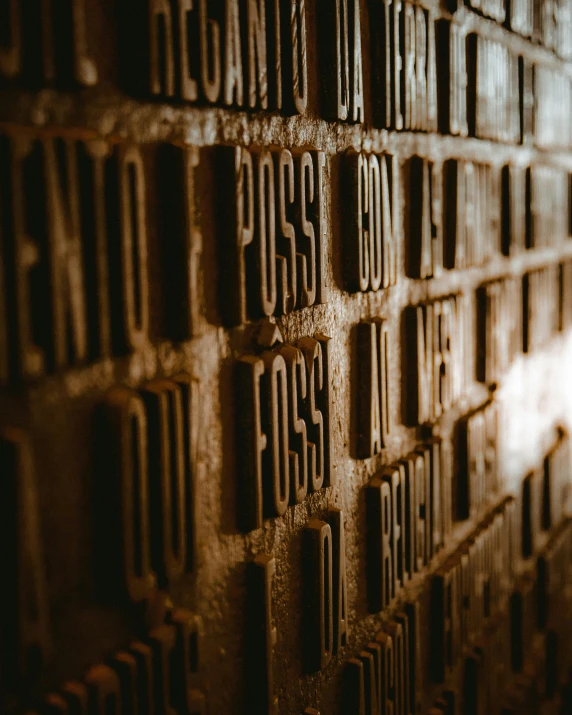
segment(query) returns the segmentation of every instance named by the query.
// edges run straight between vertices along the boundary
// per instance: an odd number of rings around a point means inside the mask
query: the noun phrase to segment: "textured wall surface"
[[[568,433],[572,428],[572,6],[568,0],[475,0],[472,4],[383,0],[0,0],[0,504],[2,584],[0,596],[0,712],[75,715],[242,713],[394,715],[569,712],[572,707],[572,472]]]

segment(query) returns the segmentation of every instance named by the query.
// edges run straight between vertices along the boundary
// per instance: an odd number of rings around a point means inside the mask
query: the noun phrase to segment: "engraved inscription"
[[[102,0],[5,0],[0,3],[0,367],[0,464],[3,586],[0,607],[0,714],[5,715],[205,715],[217,712],[383,715],[552,715],[572,712],[572,415],[565,363],[572,341],[572,0]],[[32,451],[43,468],[36,480]]]
[[[333,541],[333,605],[334,609],[333,618],[333,655],[339,654],[340,650],[347,645],[349,632],[349,609],[347,589],[345,545],[345,530],[343,513],[339,508],[332,507],[327,510],[326,518],[331,528]]]
[[[358,382],[358,452],[360,457],[370,457],[378,454],[387,443],[391,428],[389,398],[390,392],[389,361],[390,341],[387,323],[381,320],[371,320],[360,323],[357,328],[358,365],[359,369]]]
[[[0,471],[2,475],[2,518],[2,563],[6,579],[0,599],[1,608],[0,623],[2,634],[0,658],[7,685],[13,688],[18,685],[30,686],[38,676],[38,668],[47,660],[51,650],[51,634],[48,595],[37,489],[30,443],[26,434],[19,429],[8,428],[0,431]]]
[[[20,76],[34,84],[38,82],[55,82],[65,84],[71,81],[84,86],[91,86],[97,83],[99,78],[97,63],[92,52],[94,43],[89,17],[90,5],[84,0],[68,0],[55,6],[48,2],[38,3],[31,7],[26,6],[26,13],[19,0],[8,0],[2,17],[8,25],[3,29],[0,47],[0,75],[12,79]]]
[[[511,165],[506,165],[502,168],[501,175],[502,207],[502,250],[505,256],[514,256],[525,248],[527,211],[526,192],[526,173],[523,167]]]
[[[408,275],[415,278],[424,278],[439,277],[443,267],[443,262],[442,189],[441,173],[436,165],[424,158],[416,156],[411,159],[409,164],[410,180],[409,194],[410,198],[408,256],[407,255]]]
[[[3,217],[4,269],[16,278],[4,286],[8,325],[15,325],[5,348],[10,374],[18,378],[36,378],[46,373],[82,364],[87,361],[138,349],[148,344],[149,324],[149,303],[145,166],[140,150],[134,145],[120,145],[112,152],[110,147],[99,141],[82,143],[66,138],[31,139],[14,135],[0,141],[0,173],[4,190],[1,198]],[[43,221],[31,221],[31,205],[37,208]]]
[[[435,15],[432,9],[426,9],[412,3],[399,0],[385,0],[372,10],[375,68],[374,100],[377,123],[384,128],[399,130],[436,131],[438,119],[437,108],[437,71]]]
[[[502,612],[506,607],[508,595],[513,583],[512,556],[508,548],[498,549],[500,544],[509,545],[513,526],[510,514],[512,500],[507,499],[479,526],[470,539],[465,542],[431,578],[431,594],[430,645],[432,656],[430,670],[432,682],[443,683],[452,674],[462,658],[463,650],[483,633],[485,626],[498,616],[500,623],[506,622],[506,615]],[[502,648],[497,655],[501,658]]]
[[[520,99],[519,105],[520,113],[521,133],[520,142],[525,145],[530,145],[534,143],[535,119],[535,65],[523,57],[519,57],[519,77]]]
[[[539,557],[538,570],[538,591],[539,627],[554,626],[558,628],[570,618],[568,609],[569,603],[565,593],[570,584],[570,579],[567,574],[566,565],[571,554],[572,546],[572,524],[568,521],[556,534]]]
[[[484,383],[491,384],[498,382],[506,372],[516,357],[522,350],[522,281],[516,278],[505,278],[493,281],[477,289],[477,379]]]
[[[397,188],[398,178],[397,162],[390,156],[349,152],[345,158],[344,167],[347,171],[346,184],[351,200],[351,204],[346,223],[348,236],[346,270],[348,288],[353,291],[374,291],[394,285],[396,281],[397,271],[397,223],[395,213],[397,202],[395,193]]]
[[[160,150],[159,188],[161,209],[159,219],[161,236],[170,238],[161,249],[162,279],[165,290],[165,319],[164,332],[167,337],[177,340],[189,339],[202,332],[203,325],[202,310],[202,263],[203,241],[199,221],[199,208],[196,188],[199,180],[200,152],[196,146],[179,146],[166,144]]]
[[[471,335],[466,302],[462,296],[452,296],[446,298],[407,308],[404,313],[404,320],[409,346],[405,359],[407,383],[407,405],[405,411],[406,418],[414,424],[428,423],[438,418],[458,401],[465,392],[470,375],[467,357],[469,351]]]
[[[533,114],[534,140],[536,145],[543,148],[569,148],[572,142],[572,96],[571,81],[569,77],[560,71],[536,64],[534,68],[534,95]]]
[[[334,642],[333,635],[333,556],[332,533],[330,526],[325,522],[318,519],[312,519],[305,528],[305,551],[308,555],[308,560],[312,565],[311,579],[308,590],[308,612],[312,619],[308,621],[306,655],[307,670],[311,672],[325,668],[331,660]]]
[[[509,143],[518,143],[520,139],[519,84],[518,60],[504,45],[472,32],[467,36],[468,106],[468,119],[469,135],[481,138],[501,141]]]
[[[509,18],[510,27],[513,31],[526,37],[532,36],[534,16],[534,0],[513,0],[509,5]]]
[[[417,700],[418,694],[416,682],[418,663],[415,647],[418,638],[416,618],[417,604],[407,603],[402,611],[397,612],[393,618],[385,622],[382,628],[375,636],[355,657],[347,661],[344,673],[342,696],[342,704],[345,712],[354,712],[363,715],[388,715],[393,714],[406,715],[417,710]]]
[[[308,673],[325,668],[347,643],[349,627],[345,557],[345,542],[343,512],[339,509],[330,507],[325,516],[327,521],[312,518],[305,528],[304,533],[305,544],[304,551],[308,558],[306,564],[307,617],[304,624],[305,640],[305,663]]]
[[[558,265],[551,265],[526,273],[523,277],[523,335],[524,351],[528,353],[541,349],[547,345],[558,329],[559,317],[559,294]]]
[[[48,694],[39,706],[39,712],[51,715],[84,715],[89,712],[95,715],[117,715],[128,712],[145,712],[147,708],[170,715],[185,713],[193,715],[206,715],[207,709],[206,699],[202,689],[201,664],[201,648],[202,628],[200,618],[182,607],[169,610],[162,622],[154,627],[140,640],[133,641],[127,649],[114,652],[105,663],[99,663],[89,668],[80,682],[72,681],[65,683],[55,692]]]
[[[527,248],[540,248],[558,244],[568,236],[568,176],[566,172],[553,167],[537,165],[528,169],[526,178],[527,200],[525,204],[527,211],[527,217],[526,236]]]
[[[559,311],[559,329],[563,331],[572,326],[572,261],[568,260],[559,264],[559,294],[560,298]]]
[[[371,612],[378,612],[390,606],[416,572],[421,572],[442,547],[444,531],[451,512],[450,484],[446,482],[446,470],[442,468],[444,454],[441,440],[435,439],[421,446],[398,462],[386,467],[372,478],[366,489],[366,498],[368,578],[368,599]]]
[[[497,169],[489,165],[463,160],[449,159],[444,162],[443,175],[444,235],[444,261],[447,268],[460,269],[484,265],[501,251],[501,226],[502,212],[500,186],[501,178]]]
[[[259,553],[250,564],[250,592],[248,616],[249,655],[250,665],[249,672],[251,676],[248,693],[251,706],[258,712],[272,715],[278,712],[278,699],[274,692],[273,653],[277,638],[276,628],[273,624],[272,592],[276,566],[275,558],[272,554]]]
[[[225,322],[232,325],[267,316],[280,315],[325,301],[324,282],[324,266],[326,243],[325,193],[327,189],[325,156],[323,152],[305,151],[293,155],[289,150],[271,151],[267,149],[254,150],[239,147],[220,149],[220,156],[227,177],[231,175],[234,181],[234,196],[229,213],[227,197],[224,211],[229,214],[229,225],[223,226],[220,244],[221,311]]]
[[[194,488],[198,458],[198,435],[199,384],[184,373],[172,379],[153,382],[143,386],[141,393],[124,387],[113,388],[108,394],[103,411],[105,422],[105,462],[107,499],[116,504],[117,521],[107,518],[101,530],[101,548],[118,555],[113,568],[104,568],[112,591],[120,584],[124,594],[135,603],[150,599],[157,587],[175,583],[193,568],[195,557],[196,522]]]
[[[207,0],[176,0],[172,3],[161,0],[148,0],[147,33],[129,37],[127,30],[131,28],[126,20],[126,36],[133,44],[134,58],[143,53],[148,65],[146,83],[139,82],[139,89],[156,97],[252,109],[281,110],[290,113],[305,113],[308,99],[307,42],[307,16],[305,0],[290,0],[284,3],[275,2],[226,0],[218,5]],[[145,4],[136,3],[130,12],[139,16],[145,12]],[[131,81],[142,73],[125,72]],[[128,61],[128,69],[135,69]]]
[[[402,12],[403,30],[403,45],[402,50],[403,60],[401,78],[402,82],[403,112],[403,130],[437,131],[437,74],[436,51],[435,18],[433,11],[427,10],[406,0],[403,4]]]
[[[468,135],[467,104],[467,92],[468,80],[466,60],[466,47],[465,34],[462,28],[455,22],[442,19],[436,22],[436,33],[437,41],[440,51],[437,56],[438,67],[437,80],[439,119],[439,128],[441,132],[464,137]]]
[[[403,5],[402,0],[384,0],[384,3],[375,3],[372,13],[374,24],[375,67],[379,69],[376,78],[377,84],[376,105],[380,126],[399,130],[403,129],[403,109],[401,88],[404,66],[402,48],[403,41],[401,32]]]
[[[456,518],[460,520],[481,515],[484,510],[498,494],[500,487],[498,469],[498,449],[497,438],[499,419],[499,409],[494,402],[490,402],[461,420],[458,427],[458,470],[454,497]]]
[[[265,518],[284,515],[289,504],[301,503],[307,495],[331,484],[330,443],[330,399],[328,338],[319,335],[314,338],[302,338],[296,346],[284,345],[280,335],[274,350],[267,350],[258,355],[249,355],[239,358],[236,367],[236,396],[240,411],[237,416],[238,472],[240,476],[241,502],[239,521],[245,531],[260,528]]]
[[[334,14],[334,22],[325,23],[327,33],[328,61],[327,67],[328,75],[328,85],[325,89],[326,111],[332,118],[360,123],[364,121],[365,104],[364,89],[364,72],[362,51],[361,4],[359,0],[333,0],[328,11]]]

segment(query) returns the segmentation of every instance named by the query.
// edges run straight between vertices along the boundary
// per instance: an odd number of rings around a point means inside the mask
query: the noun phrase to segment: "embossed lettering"
[[[360,457],[370,457],[380,452],[387,442],[390,431],[389,387],[389,338],[387,325],[384,321],[374,320],[358,324],[359,406],[358,410],[359,416],[358,450]]]
[[[308,622],[306,661],[309,672],[323,669],[329,664],[334,646],[333,623],[333,555],[332,534],[330,526],[326,523],[317,519],[312,519],[305,528],[306,549],[311,565],[311,571],[307,574],[311,580],[309,584],[308,605],[311,618]]]

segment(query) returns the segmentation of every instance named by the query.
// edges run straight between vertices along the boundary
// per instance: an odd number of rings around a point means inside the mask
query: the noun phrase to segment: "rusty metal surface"
[[[235,713],[476,713],[565,712],[571,698],[572,481],[568,434],[572,429],[572,119],[572,7],[568,2],[408,3],[357,0],[34,2],[3,1],[0,10],[0,470],[2,545],[0,712],[81,715]]]

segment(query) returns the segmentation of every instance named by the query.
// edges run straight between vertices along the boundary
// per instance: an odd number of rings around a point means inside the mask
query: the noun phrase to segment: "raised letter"
[[[306,662],[308,671],[312,672],[323,669],[330,663],[334,645],[333,628],[333,577],[332,534],[330,526],[326,523],[317,519],[312,519],[305,528],[306,552],[308,556],[308,605]]]
[[[273,660],[273,652],[277,639],[277,631],[273,625],[272,608],[272,585],[276,570],[275,558],[271,554],[259,553],[250,565],[249,582],[251,596],[249,599],[248,620],[250,641],[249,646],[249,654],[252,659],[249,670],[252,677],[248,684],[250,696],[253,700],[254,707],[253,711],[262,713],[266,715],[275,715],[278,710],[278,700],[274,693]]]
[[[156,577],[151,567],[148,467],[147,460],[147,421],[143,401],[133,390],[118,387],[109,392],[105,406],[108,430],[105,443],[110,451],[111,462],[110,477],[111,486],[120,485],[115,495],[113,512],[119,519],[120,542],[112,544],[109,552],[112,556],[119,549],[119,569],[124,591],[131,600],[137,603],[150,597],[156,588]],[[102,519],[107,519],[104,513]]]

